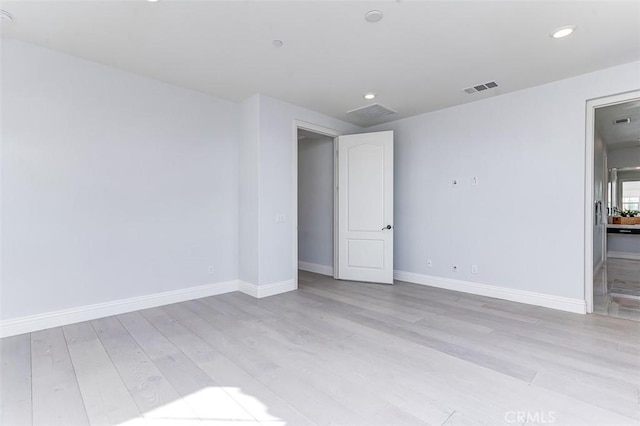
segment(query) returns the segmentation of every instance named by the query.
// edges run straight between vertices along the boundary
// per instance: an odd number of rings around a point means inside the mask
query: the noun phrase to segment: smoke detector
[[[374,23],[379,22],[383,17],[383,13],[379,10],[369,10],[365,15],[365,19],[367,22]]]

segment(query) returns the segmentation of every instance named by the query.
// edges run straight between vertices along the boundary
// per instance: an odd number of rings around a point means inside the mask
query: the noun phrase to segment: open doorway
[[[611,316],[640,320],[640,91],[591,101],[587,107],[588,141],[587,154],[593,154],[587,165],[588,186],[587,235],[588,256],[585,261],[587,281],[585,287],[588,311]]]
[[[331,276],[336,279],[393,285],[393,131],[384,131],[344,135],[309,124],[296,122],[294,146],[294,228],[293,252],[295,275],[300,279],[299,269]]]
[[[294,275],[300,280],[300,272],[326,275],[333,278],[337,277],[337,251],[335,246],[337,230],[336,194],[335,190],[337,175],[335,168],[335,149],[338,137],[342,134],[335,130],[308,123],[297,121],[295,125],[294,154],[294,212],[293,217],[295,221],[293,246],[294,250]]]
[[[334,138],[330,136],[303,129],[298,129],[297,137],[298,145],[298,269],[334,277],[334,235],[335,231],[334,222]]]

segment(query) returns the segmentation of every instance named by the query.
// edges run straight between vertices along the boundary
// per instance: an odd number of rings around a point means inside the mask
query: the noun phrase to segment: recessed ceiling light
[[[365,15],[365,20],[371,23],[379,22],[383,17],[383,13],[381,11],[377,10],[369,10]]]
[[[10,22],[13,20],[13,16],[8,12],[4,10],[0,9],[0,21],[3,22]]]
[[[158,2],[158,0],[146,0],[149,2]]]
[[[570,35],[575,31],[576,27],[577,26],[571,25],[567,25],[569,26],[564,26],[557,29],[551,34],[551,37],[556,39],[563,38]]]
[[[364,98],[368,100],[371,100],[375,98],[376,96],[376,94],[374,93],[367,93],[363,95]]]
[[[277,39],[272,41],[272,45],[277,48],[279,48],[283,46],[283,41]]]

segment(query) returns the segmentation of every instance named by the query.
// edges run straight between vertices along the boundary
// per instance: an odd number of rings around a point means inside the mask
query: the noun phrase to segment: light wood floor
[[[157,424],[162,425],[275,424],[412,425],[416,424],[451,425],[488,424],[625,425],[640,424],[640,323],[597,315],[584,316],[403,283],[387,286],[335,281],[319,275],[300,272],[300,290],[259,300],[238,292],[2,339],[1,416],[3,425]]]

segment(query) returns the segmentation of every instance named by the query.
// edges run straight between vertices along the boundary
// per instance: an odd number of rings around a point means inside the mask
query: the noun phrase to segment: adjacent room
[[[594,290],[595,312],[640,321],[640,135],[640,99],[633,100],[599,108],[595,110],[594,179],[594,208],[596,216],[594,231]]]
[[[638,425],[640,421],[640,3],[625,1],[233,1],[150,0],[6,1],[0,7],[0,424],[5,425],[500,425]]]

